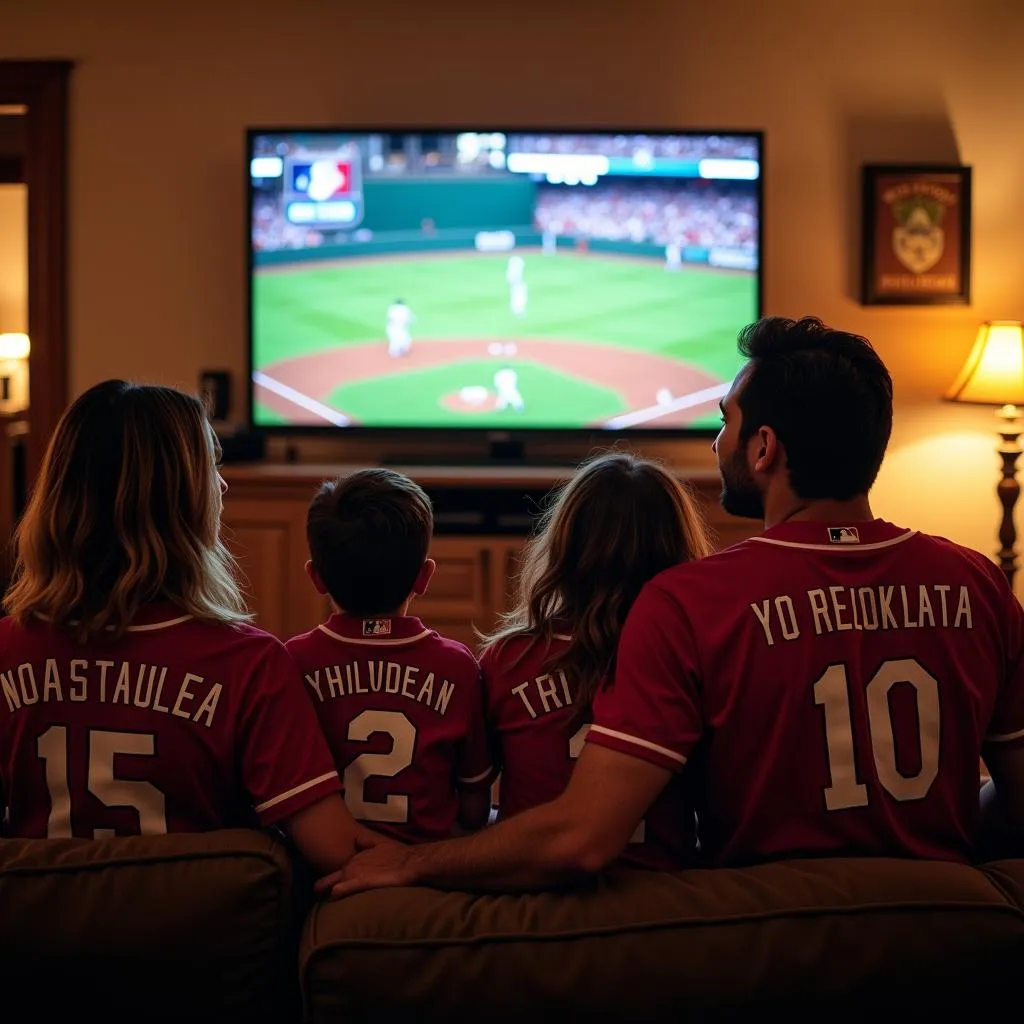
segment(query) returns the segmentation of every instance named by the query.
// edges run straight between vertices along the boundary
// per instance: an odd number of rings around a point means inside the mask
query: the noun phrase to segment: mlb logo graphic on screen
[[[315,202],[325,202],[334,198],[347,197],[351,191],[352,179],[352,168],[350,162],[330,159],[319,159],[314,161],[293,163],[291,167],[291,185],[295,193],[304,193]]]
[[[856,544],[860,543],[859,532],[855,527],[830,527],[828,530],[829,542],[836,544]]]
[[[390,619],[364,619],[362,625],[362,635],[365,637],[374,637],[391,636],[392,624]]]
[[[344,147],[333,152],[297,152],[287,160],[284,177],[285,212],[288,222],[297,225],[308,225],[312,228],[345,229],[358,227],[363,218],[362,175],[358,152]]]

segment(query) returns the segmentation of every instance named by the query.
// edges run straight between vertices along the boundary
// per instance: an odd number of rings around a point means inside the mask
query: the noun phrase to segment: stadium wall
[[[426,235],[419,231],[412,232],[396,231],[379,233],[372,239],[298,250],[273,250],[254,254],[254,264],[257,268],[338,259],[399,254],[471,250],[477,248],[478,230],[450,229]],[[585,243],[588,251],[645,258],[664,259],[665,251],[663,246],[646,243],[587,239]],[[540,247],[543,238],[533,227],[512,227],[491,230],[508,231],[514,239],[515,247]],[[684,263],[709,264],[710,249],[689,245],[682,254]],[[558,241],[559,248],[574,248],[577,244],[576,239],[562,235]]]
[[[360,227],[376,232],[420,230],[424,219],[430,219],[437,231],[474,228],[492,230],[532,223],[537,188],[528,177],[501,174],[491,177],[445,177],[434,180],[403,177],[365,179],[363,187],[365,215]]]

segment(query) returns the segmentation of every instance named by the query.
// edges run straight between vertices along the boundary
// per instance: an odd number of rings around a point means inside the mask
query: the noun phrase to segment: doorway
[[[65,61],[0,61],[0,584],[6,584],[10,569],[10,538],[47,441],[67,402],[67,128],[70,63]]]

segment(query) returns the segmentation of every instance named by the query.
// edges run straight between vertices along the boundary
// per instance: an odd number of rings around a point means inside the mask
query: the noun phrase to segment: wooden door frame
[[[68,400],[68,276],[67,257],[68,189],[68,90],[72,61],[0,61],[0,104],[26,106],[27,143],[23,164],[23,179],[28,191],[28,332],[31,340],[29,410],[31,427],[27,440],[27,475],[30,485],[39,466],[45,446]]]

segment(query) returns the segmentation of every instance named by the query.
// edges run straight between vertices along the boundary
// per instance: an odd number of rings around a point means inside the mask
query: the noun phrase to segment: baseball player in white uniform
[[[665,253],[665,269],[671,271],[680,269],[681,265],[681,247],[676,242],[671,242],[666,246]]]
[[[410,326],[415,318],[408,306],[400,298],[389,306],[386,319],[386,332],[388,340],[388,353],[392,358],[407,355],[411,349],[411,341]]]
[[[525,404],[518,388],[518,374],[513,368],[506,366],[499,369],[495,374],[493,380],[497,392],[496,409],[503,410],[510,407],[519,413],[525,409]]]
[[[525,265],[524,260],[519,255],[514,255],[509,258],[506,275],[506,280],[510,289],[510,310],[517,317],[525,316],[528,298],[528,289],[524,279]]]

